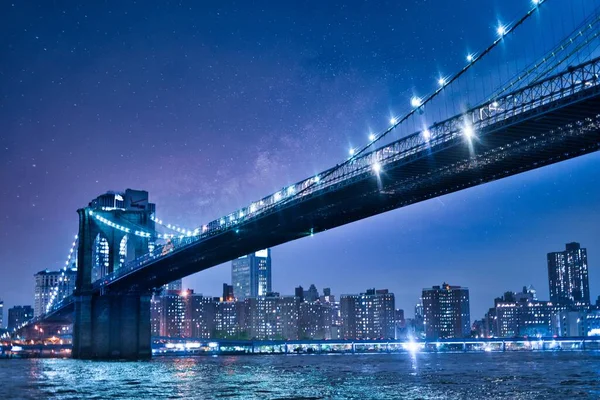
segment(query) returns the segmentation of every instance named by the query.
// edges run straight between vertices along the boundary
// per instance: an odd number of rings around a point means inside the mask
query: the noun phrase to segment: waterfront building
[[[192,294],[185,299],[186,308],[185,315],[185,335],[186,337],[207,339],[212,338],[215,333],[216,327],[216,310],[220,300],[218,298],[203,296],[200,294]]]
[[[3,319],[4,313],[4,303],[1,299],[0,301],[0,330],[4,329],[4,317]]]
[[[299,340],[299,335],[300,303],[300,298],[296,296],[282,296],[279,301],[279,311],[280,315],[279,322],[281,326],[281,335],[286,340]]]
[[[454,338],[460,338],[469,337],[471,329],[469,302],[469,292],[467,287],[452,286],[445,283],[442,285],[423,289],[422,294],[425,336],[429,339]]]
[[[530,336],[551,336],[554,330],[553,325],[553,318],[556,313],[566,310],[566,306],[556,305],[551,302],[537,300],[531,288],[524,287],[522,292],[518,293],[510,292],[505,292],[503,296],[495,299],[494,304],[494,308],[489,311],[485,318],[486,333],[487,337],[501,337],[506,338]]]
[[[45,313],[50,302],[53,297],[55,302],[58,302],[64,298],[71,295],[75,288],[77,269],[72,267],[57,271],[51,271],[47,269],[39,272],[34,275],[35,279],[34,300],[34,316],[37,317]]]
[[[562,310],[554,314],[552,324],[553,334],[560,337],[575,337],[600,336],[600,309],[589,307],[584,309],[572,310]]]
[[[299,339],[303,340],[306,339],[320,340],[329,338],[331,325],[330,320],[331,318],[329,314],[330,307],[317,301],[309,302],[304,302],[299,304],[299,320],[298,324],[299,328]]]
[[[193,291],[188,290],[184,291],[166,291],[159,297],[161,302],[160,325],[160,336],[173,337],[185,337],[185,316],[186,307],[185,302],[187,297],[193,293]]]
[[[240,338],[241,330],[238,308],[239,308],[237,303],[233,301],[224,301],[216,303],[215,312],[215,332],[212,336],[213,338],[226,339],[233,339]]]
[[[162,308],[162,301],[160,296],[155,294],[151,297],[150,304],[150,314],[151,332],[151,336],[160,336],[161,332]]]
[[[557,305],[577,306],[590,304],[587,252],[585,248],[581,248],[579,243],[567,243],[565,251],[548,253],[547,257],[548,267],[548,277],[550,293],[550,301]]]
[[[248,306],[248,312],[249,332],[250,338],[261,340],[279,340],[283,338],[282,331],[282,326],[279,321],[279,314],[280,298],[279,293],[268,293],[264,296],[260,297],[255,297],[246,299]]]
[[[395,338],[395,299],[393,293],[389,293],[387,289],[381,290],[370,289],[363,293],[356,295],[342,295],[340,299],[340,308],[342,324],[342,337],[348,339],[362,339]]]
[[[34,310],[31,306],[28,305],[24,306],[15,306],[8,309],[8,323],[7,330],[12,331],[23,323],[28,321],[34,317]]]
[[[265,249],[239,258],[232,261],[232,281],[234,296],[238,301],[243,301],[247,298],[264,296],[271,291],[271,253],[270,249]]]

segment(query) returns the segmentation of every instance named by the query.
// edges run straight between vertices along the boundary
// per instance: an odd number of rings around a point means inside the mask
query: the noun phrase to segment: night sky
[[[149,191],[160,219],[193,228],[344,160],[350,147],[366,143],[368,131],[384,129],[391,114],[407,112],[411,95],[433,91],[440,73],[449,74],[464,66],[467,52],[482,49],[495,38],[498,21],[511,21],[531,7],[528,0],[471,0],[335,1],[170,1],[7,1],[0,2],[0,295],[7,306],[33,303],[34,272],[62,267],[78,225],[76,210],[106,190],[143,189]],[[273,290],[292,295],[295,285],[331,287],[334,294],[357,293],[371,287],[391,289],[396,295],[396,305],[410,316],[423,288],[444,282],[470,287],[472,319],[481,318],[496,296],[532,283],[543,300],[548,298],[546,252],[562,250],[566,242],[577,241],[588,248],[591,294],[594,300],[600,292],[600,154],[594,154],[400,209],[273,249]],[[486,68],[484,64],[459,85],[476,85],[472,93],[526,65],[566,35],[585,13],[600,5],[600,0],[547,0],[536,16],[494,51]],[[201,294],[220,295],[222,282],[230,282],[229,263],[184,279],[184,284]]]

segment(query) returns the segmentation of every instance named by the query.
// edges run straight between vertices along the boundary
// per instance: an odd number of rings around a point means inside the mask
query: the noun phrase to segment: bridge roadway
[[[164,256],[152,259],[118,272],[95,285],[97,290],[126,291],[132,288],[147,290],[264,248],[271,247],[415,203],[520,173],[598,150],[600,143],[600,83],[598,79],[600,61],[597,59],[471,110],[465,114],[435,125],[429,129],[430,140],[425,140],[420,132],[363,156],[337,175],[332,175],[328,184],[318,185],[309,193],[240,222],[233,227],[213,232]],[[471,126],[475,136],[470,140],[463,134],[465,124]],[[380,173],[373,172],[372,165],[377,160],[382,168]],[[399,157],[397,147],[407,144],[411,145]]]
[[[463,114],[431,126],[427,132],[418,132],[358,158],[345,166],[322,173],[323,179],[316,185],[313,177],[293,185],[293,191],[300,194],[277,202],[277,194],[263,199],[259,202],[270,206],[254,212],[251,207],[243,210],[244,218],[225,218],[209,224],[209,229],[198,238],[188,238],[190,243],[178,246],[166,255],[149,255],[125,265],[122,269],[93,284],[96,292],[124,293],[133,290],[146,291],[261,249],[278,245],[388,211],[596,151],[600,148],[600,57],[474,108]],[[43,320],[65,321],[69,319],[73,310],[73,298],[69,297],[58,304]],[[474,136],[468,139],[463,132],[466,125],[472,128]],[[379,174],[372,169],[376,162],[382,167]]]

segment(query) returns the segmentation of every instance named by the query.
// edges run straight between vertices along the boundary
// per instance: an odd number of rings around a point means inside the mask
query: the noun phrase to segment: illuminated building
[[[299,337],[299,326],[300,298],[296,296],[282,296],[279,301],[279,313],[280,315],[279,322],[281,326],[281,335],[286,340],[297,340]]]
[[[264,296],[271,291],[271,256],[270,249],[265,249],[239,258],[232,261],[232,283],[235,298],[239,301],[243,301],[247,298],[252,297],[260,297]]]
[[[245,299],[248,306],[248,312],[249,334],[251,338],[261,340],[282,339],[282,327],[279,321],[280,310],[279,309],[280,297],[278,293],[268,293],[264,296]]]
[[[34,311],[32,307],[28,305],[24,306],[15,306],[8,309],[8,323],[7,330],[12,331],[17,327],[33,318]]]
[[[58,302],[67,296],[72,295],[75,288],[77,269],[72,267],[64,270],[55,271],[45,270],[41,271],[34,275],[35,279],[34,300],[34,316],[36,317],[46,313],[47,307],[51,300],[54,291],[56,291],[54,302]]]
[[[585,248],[581,248],[579,243],[574,242],[566,244],[566,249],[562,252],[558,252],[548,253],[547,257],[548,265],[548,275],[550,295],[551,302],[558,305],[590,305],[590,299],[588,273],[587,252]]]
[[[241,327],[238,309],[238,303],[226,301],[216,303],[215,318],[215,331],[214,338],[220,338],[224,339],[227,338],[231,339],[238,338],[241,332]]]
[[[445,283],[442,285],[423,289],[422,296],[425,335],[427,339],[458,338],[469,337],[471,330],[469,302],[469,293],[468,288],[457,286],[452,286]]]
[[[505,292],[503,296],[495,299],[495,306],[486,315],[485,321],[486,325],[486,335],[490,337],[503,337],[508,338],[530,336],[552,336],[554,330],[553,325],[553,320],[556,314],[562,311],[566,310],[566,306],[556,305],[551,302],[537,300],[533,289],[524,287],[522,292],[518,293],[510,292]]]
[[[299,337],[301,340],[308,339],[319,340],[327,338],[329,334],[331,323],[331,318],[329,314],[330,310],[329,306],[316,301],[314,302],[304,302],[299,304],[299,319],[298,323],[299,331]]]
[[[1,331],[4,327],[4,321],[3,317],[4,313],[4,304],[2,300],[0,300],[0,329]]]
[[[395,338],[395,298],[393,294],[389,293],[387,289],[381,290],[370,289],[363,293],[356,295],[342,295],[340,299],[340,308],[342,324],[342,337],[346,339],[364,339]]]
[[[185,305],[186,309],[185,314],[185,336],[193,338],[201,338],[205,339],[212,338],[215,333],[216,325],[216,310],[220,300],[217,298],[203,296],[199,294],[192,294],[185,299]]]
[[[188,295],[192,294],[191,291],[167,291],[159,297],[161,303],[160,324],[160,336],[173,337],[185,337],[185,316],[186,307],[185,302]]]

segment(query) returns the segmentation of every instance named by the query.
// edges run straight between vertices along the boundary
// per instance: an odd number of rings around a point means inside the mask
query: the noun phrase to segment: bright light
[[[438,84],[441,86],[444,86],[446,83],[446,78],[442,77],[441,76],[438,80]]]
[[[504,25],[500,25],[497,29],[497,31],[498,35],[503,36],[506,34],[507,30],[507,29]]]
[[[218,347],[218,343],[213,342],[209,342],[211,343],[208,343],[208,347],[210,348],[214,348],[213,349],[217,347]]]
[[[431,137],[431,132],[427,129],[426,128],[423,132],[423,138],[427,141],[429,141]]]
[[[467,56],[467,60],[468,62],[472,62],[474,59],[474,55],[472,54],[468,54]]]
[[[369,140],[372,141],[374,141],[376,138],[375,134],[371,133],[369,136]]]
[[[464,134],[466,138],[470,139],[474,136],[474,132],[472,126],[468,125],[465,125],[463,129],[463,134]]]
[[[352,147],[349,151],[349,155],[352,156],[355,154],[355,149],[353,148]]]
[[[390,123],[393,125],[395,125],[397,123],[397,119],[393,117],[390,119]]]
[[[382,168],[380,163],[376,162],[372,167],[375,172],[379,174],[380,173]]]
[[[408,351],[412,353],[415,353],[419,351],[421,346],[417,343],[413,341],[410,341],[406,343],[403,343],[403,348]]]
[[[320,179],[320,178],[318,175],[314,177],[314,181],[315,183],[319,183]]]
[[[419,97],[413,96],[410,101],[412,107],[417,108],[421,106],[422,105],[422,101]]]
[[[538,5],[541,4],[543,0],[532,0],[532,2],[534,5]]]

